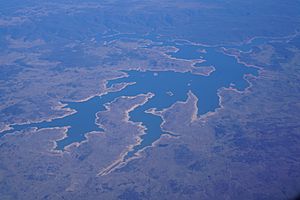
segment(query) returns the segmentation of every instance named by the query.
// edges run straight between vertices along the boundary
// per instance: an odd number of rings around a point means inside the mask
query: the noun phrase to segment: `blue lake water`
[[[183,44],[185,45],[172,44],[181,50],[175,53],[170,53],[170,55],[176,58],[191,59],[196,59],[202,57],[207,61],[196,66],[199,67],[212,65],[217,69],[208,76],[202,76],[189,73],[182,73],[169,71],[165,72],[156,71],[158,72],[148,71],[144,72],[136,71],[125,71],[128,75],[128,77],[119,78],[108,82],[108,87],[118,83],[135,82],[136,84],[130,85],[120,91],[112,92],[102,96],[97,96],[83,102],[68,102],[66,107],[71,108],[77,111],[76,113],[68,116],[47,122],[35,123],[24,125],[15,125],[11,127],[14,129],[2,133],[2,135],[15,131],[17,131],[32,127],[43,128],[69,126],[67,137],[57,142],[57,149],[61,150],[65,147],[75,142],[80,142],[86,139],[85,134],[92,131],[103,131],[95,122],[97,112],[105,110],[104,104],[112,101],[116,98],[123,96],[134,96],[151,92],[155,95],[149,101],[133,110],[129,114],[131,121],[140,122],[147,128],[145,135],[141,136],[142,142],[134,147],[125,157],[125,160],[133,156],[139,151],[148,146],[150,146],[164,134],[169,134],[162,131],[160,127],[162,121],[161,117],[144,112],[151,108],[155,108],[159,110],[169,107],[178,101],[185,101],[187,98],[187,92],[192,91],[198,98],[198,116],[202,115],[211,111],[215,111],[219,106],[219,98],[217,94],[218,90],[223,87],[228,87],[232,85],[239,90],[243,90],[248,86],[248,82],[243,78],[245,74],[250,74],[257,75],[257,70],[254,68],[250,68],[238,63],[234,57],[223,54],[218,48],[210,48]],[[206,53],[200,52],[199,49],[205,49]]]

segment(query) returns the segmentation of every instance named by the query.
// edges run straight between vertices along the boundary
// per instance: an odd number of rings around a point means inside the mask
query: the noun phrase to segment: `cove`
[[[141,122],[147,129],[145,134],[141,136],[141,143],[133,147],[133,149],[125,155],[124,160],[127,160],[146,147],[150,146],[164,134],[169,134],[160,129],[162,121],[161,117],[145,112],[149,109],[154,108],[161,110],[171,106],[178,101],[185,101],[190,90],[199,99],[198,104],[198,116],[202,115],[206,113],[215,111],[219,106],[219,98],[217,93],[220,88],[233,86],[238,90],[243,90],[248,87],[248,83],[244,78],[245,74],[257,75],[257,70],[254,68],[247,67],[237,62],[234,57],[226,55],[217,48],[209,48],[205,47],[205,52],[199,52],[195,46],[189,45],[176,45],[180,50],[175,53],[171,53],[174,58],[185,58],[189,55],[182,52],[189,52],[196,51],[207,61],[197,65],[197,67],[212,65],[217,69],[208,76],[202,76],[190,73],[191,72],[182,73],[170,71],[163,72],[159,71],[124,71],[128,76],[119,79],[111,80],[107,83],[107,88],[119,83],[130,83],[135,82],[135,84],[130,85],[119,91],[111,92],[101,96],[96,96],[84,102],[66,102],[66,107],[76,110],[76,113],[65,117],[39,123],[34,123],[23,125],[13,125],[11,130],[2,132],[1,135],[34,127],[39,129],[43,128],[60,127],[69,127],[67,133],[67,137],[61,140],[57,141],[57,149],[62,150],[67,146],[75,142],[80,142],[86,139],[85,134],[92,131],[104,131],[95,123],[96,117],[96,113],[105,110],[104,104],[111,102],[115,99],[122,96],[135,96],[141,94],[146,94],[150,92],[155,95],[146,102],[129,113],[130,120],[134,122]]]

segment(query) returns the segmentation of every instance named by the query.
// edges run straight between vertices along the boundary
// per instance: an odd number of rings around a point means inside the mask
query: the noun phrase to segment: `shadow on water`
[[[235,58],[224,54],[215,48],[205,48],[206,53],[198,51],[197,47],[190,45],[174,45],[180,49],[177,53],[171,53],[174,58],[194,59],[197,54],[205,58],[206,62],[197,65],[197,67],[212,65],[216,70],[208,76],[202,76],[190,73],[181,73],[169,71],[165,72],[155,72],[125,71],[129,76],[109,81],[107,86],[109,87],[118,83],[130,83],[135,82],[136,84],[130,85],[120,91],[109,93],[100,97],[97,96],[83,102],[67,102],[67,107],[76,110],[74,114],[47,122],[35,123],[24,125],[13,125],[11,130],[3,132],[2,135],[22,130],[33,127],[41,128],[62,127],[69,126],[67,133],[67,137],[57,142],[57,149],[62,150],[67,146],[75,142],[80,142],[86,139],[85,134],[92,131],[103,131],[95,122],[97,112],[105,110],[104,104],[110,102],[119,97],[124,96],[135,96],[141,94],[153,93],[155,96],[151,98],[144,104],[138,107],[129,113],[131,121],[140,122],[147,128],[146,134],[142,136],[141,144],[135,146],[125,157],[125,160],[133,156],[139,151],[148,146],[150,146],[164,134],[160,127],[162,121],[161,117],[146,112],[148,109],[155,108],[159,110],[169,107],[178,101],[185,101],[187,98],[187,94],[190,90],[199,99],[198,104],[198,115],[202,115],[211,111],[215,111],[219,106],[219,98],[217,93],[220,88],[233,86],[239,90],[243,90],[248,86],[248,82],[244,78],[244,74],[250,74],[257,75],[257,69],[246,67],[240,63],[236,62]]]
[[[300,200],[300,192],[298,195],[292,198],[289,199],[291,200]]]

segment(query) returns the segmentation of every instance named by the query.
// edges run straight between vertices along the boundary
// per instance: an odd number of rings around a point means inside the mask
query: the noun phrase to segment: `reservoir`
[[[138,71],[124,71],[129,76],[113,80],[111,80],[107,83],[107,87],[120,83],[130,83],[134,82],[136,84],[130,85],[119,91],[108,93],[102,96],[96,96],[84,102],[62,102],[67,104],[66,107],[76,110],[78,112],[62,118],[54,119],[48,122],[35,123],[23,125],[13,125],[11,130],[2,132],[1,135],[34,127],[40,128],[60,127],[64,127],[68,126],[67,137],[57,142],[57,150],[63,150],[66,146],[76,142],[80,142],[86,139],[85,134],[92,131],[103,131],[95,122],[97,112],[105,110],[104,104],[111,102],[115,99],[122,96],[135,96],[141,94],[146,94],[150,92],[155,95],[146,102],[129,113],[130,120],[136,122],[141,122],[147,129],[145,134],[141,136],[141,144],[134,146],[133,150],[128,152],[124,159],[128,159],[134,156],[139,151],[151,145],[160,138],[162,134],[169,134],[162,131],[160,127],[162,121],[161,117],[145,112],[149,109],[154,108],[161,110],[171,106],[178,101],[185,101],[190,90],[199,99],[198,104],[198,116],[203,115],[211,111],[215,111],[219,106],[219,98],[217,93],[220,88],[232,86],[241,91],[248,87],[248,82],[244,79],[244,75],[248,74],[257,75],[257,69],[244,66],[243,64],[238,63],[234,57],[226,55],[218,48],[210,47],[202,47],[191,45],[184,45],[173,44],[179,51],[170,54],[173,58],[188,59],[195,59],[202,58],[207,60],[195,67],[212,66],[216,69],[208,76],[203,76],[190,73],[191,72],[182,73],[170,71],[163,72],[159,71],[148,71],[144,72]],[[198,51],[205,49],[205,51]]]

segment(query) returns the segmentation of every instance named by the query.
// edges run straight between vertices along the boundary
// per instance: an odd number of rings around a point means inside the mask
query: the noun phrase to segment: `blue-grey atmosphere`
[[[239,0],[220,1],[194,0],[176,0],[172,1],[94,0],[27,1],[3,0],[0,6],[0,199],[89,200],[164,200],[175,199],[186,200],[210,199],[246,200],[291,200],[300,198],[300,1],[296,0],[285,2],[273,0],[247,2]]]

